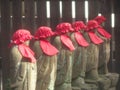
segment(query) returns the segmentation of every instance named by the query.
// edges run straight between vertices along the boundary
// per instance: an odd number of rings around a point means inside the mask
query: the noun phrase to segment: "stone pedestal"
[[[81,84],[82,87],[78,88],[80,89],[74,89],[73,87],[73,90],[116,90],[116,86],[118,82],[119,78],[119,74],[115,73],[107,73],[109,74],[101,75],[100,75],[98,80],[95,80],[85,79],[85,84]]]

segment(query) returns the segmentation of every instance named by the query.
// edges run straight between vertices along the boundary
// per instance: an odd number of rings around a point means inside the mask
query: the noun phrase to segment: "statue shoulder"
[[[18,49],[18,46],[16,45],[14,46],[12,46],[10,50],[10,54],[15,55],[19,55],[20,53]]]
[[[75,36],[73,32],[70,37],[72,41],[75,41]]]
[[[40,47],[40,43],[39,40],[35,40],[37,41],[34,41],[33,48],[34,53],[35,51],[35,56],[37,59],[42,55],[42,51]]]
[[[57,48],[60,49],[61,47],[61,43],[60,36],[56,36],[54,39],[52,44]]]
[[[38,40],[36,40],[35,42],[34,40],[33,47],[34,52],[35,51],[39,48],[40,50],[40,44]]]
[[[15,64],[19,63],[22,59],[23,57],[18,49],[17,45],[13,46],[12,46],[10,50],[10,61],[14,64]]]

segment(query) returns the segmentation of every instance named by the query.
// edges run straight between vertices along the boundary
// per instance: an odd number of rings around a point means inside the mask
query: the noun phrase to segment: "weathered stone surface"
[[[111,80],[105,76],[103,74],[103,77],[102,75],[98,81],[98,85],[100,89],[101,90],[108,90],[111,86]]]
[[[11,61],[10,66],[10,86],[11,90],[35,90],[36,84],[37,70],[36,63],[34,63],[28,62],[27,58],[24,58],[21,54],[17,46],[16,45],[12,47],[10,51],[10,63]]]
[[[76,87],[72,87],[72,90],[82,90],[80,88]]]
[[[90,46],[86,48],[87,50],[87,55],[86,53],[87,58],[86,69],[86,74],[85,72],[86,78],[85,76],[86,79],[97,80],[99,78],[98,71],[98,60],[99,50],[98,45],[93,44],[90,39],[87,32],[85,33],[84,34],[84,35],[87,41],[89,42]]]
[[[56,48],[60,49],[59,50],[59,54],[57,56],[57,62],[58,60],[57,65],[57,75],[55,83],[55,90],[72,90],[71,82],[72,78],[72,68],[73,64],[72,55],[72,51],[71,51],[64,45],[63,45],[59,36],[57,36],[53,41],[53,45],[57,47]]]
[[[71,40],[72,40],[75,47],[76,47],[75,51],[74,51],[72,56],[73,60],[72,75],[72,86],[75,87],[79,87],[79,88],[83,86],[85,83],[84,79],[85,77],[86,67],[86,63],[87,59],[86,52],[87,52],[86,47],[83,47],[78,44],[75,37],[75,33],[72,33],[71,36]]]
[[[91,43],[89,47],[87,47],[87,52],[88,50],[87,55],[87,59],[86,72],[86,77],[84,78],[88,79],[92,79],[95,80],[99,78],[98,72],[97,67],[98,69],[98,54],[99,50],[97,45]]]
[[[111,80],[111,87],[116,87],[117,84],[119,79],[119,74],[115,73],[108,73],[110,74],[106,74],[106,77]]]
[[[65,83],[61,85],[57,85],[55,88],[55,90],[72,90],[71,84],[70,84]]]
[[[107,90],[116,90],[116,87],[112,87]]]
[[[99,45],[99,59],[98,70],[99,74],[107,74],[108,72],[108,66],[107,65],[110,59],[110,39],[108,39],[102,36],[97,32],[96,33],[104,42],[103,43]]]
[[[88,84],[86,87],[82,87],[81,90],[98,90],[99,87],[95,84]]]
[[[33,48],[36,54],[37,62],[37,77],[36,90],[54,90],[55,83],[56,77],[57,63],[57,56],[56,55],[50,56],[47,55],[43,53],[42,48],[41,50],[39,41],[35,41],[34,43],[34,47]]]

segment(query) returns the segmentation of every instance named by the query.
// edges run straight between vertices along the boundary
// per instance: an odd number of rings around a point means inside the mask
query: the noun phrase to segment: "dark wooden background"
[[[50,2],[50,18],[47,18],[46,5],[46,1],[49,1],[47,0],[0,0],[0,57],[3,57],[1,58],[0,59],[0,67],[2,72],[3,78],[3,86],[4,90],[6,90],[7,84],[9,80],[9,63],[10,65],[9,56],[9,50],[8,46],[10,42],[10,38],[11,36],[17,29],[22,28],[29,29],[33,35],[35,31],[39,26],[40,26],[44,25],[49,26],[54,30],[56,25],[60,23],[61,22],[72,22],[78,20],[86,21],[84,9],[85,9],[84,3],[85,5],[85,0],[61,0],[62,2],[62,16],[61,18],[60,13],[59,4],[60,0],[49,0]],[[109,64],[108,64],[110,72],[115,72],[120,73],[120,29],[120,0],[88,0],[89,4],[89,20],[92,19],[98,15],[98,13],[100,13],[106,17],[107,19],[105,26],[106,30],[112,34],[111,47],[111,56]],[[75,1],[76,14],[76,18],[72,18],[72,7],[71,5],[72,1]],[[115,13],[115,28],[112,28],[111,25],[111,13]]]

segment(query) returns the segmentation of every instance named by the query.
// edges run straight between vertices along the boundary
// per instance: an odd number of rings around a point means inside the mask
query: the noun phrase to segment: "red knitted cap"
[[[56,34],[65,34],[65,33],[74,31],[74,29],[73,29],[71,24],[69,23],[61,23],[57,25],[56,28]]]
[[[54,34],[50,27],[44,26],[42,26],[38,28],[34,36],[35,39],[45,39],[45,38],[53,36]]]
[[[98,16],[93,19],[99,23],[97,24],[100,24],[104,22],[105,20],[106,22],[106,18],[103,16]]]
[[[92,30],[100,26],[98,24],[95,20],[90,20],[91,21],[88,21],[86,30],[88,30],[86,31]]]
[[[83,21],[77,21],[72,24],[72,25],[74,29],[74,31],[84,30],[86,27],[86,26]]]
[[[22,43],[28,40],[31,40],[32,38],[33,37],[29,31],[29,30],[24,29],[20,29],[18,30],[13,34],[12,38],[12,42],[13,44],[17,44],[17,45]]]

